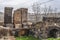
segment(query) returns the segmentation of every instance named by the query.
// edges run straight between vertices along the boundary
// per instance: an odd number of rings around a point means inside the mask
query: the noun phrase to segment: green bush
[[[42,39],[36,38],[30,35],[30,36],[20,36],[20,37],[16,37],[16,40],[41,40]],[[60,40],[60,38],[48,38],[46,40]],[[43,39],[42,40],[43,40]]]
[[[21,37],[16,37],[16,40],[41,40],[32,36],[19,36]]]
[[[60,40],[60,38],[49,38],[46,40]]]
[[[49,38],[46,40],[55,40],[55,38]]]

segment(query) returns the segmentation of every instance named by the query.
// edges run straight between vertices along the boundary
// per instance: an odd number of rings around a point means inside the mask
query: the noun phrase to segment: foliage
[[[16,40],[39,40],[39,39],[32,36],[19,36],[21,37],[16,37]]]
[[[32,36],[20,36],[20,37],[16,37],[16,40],[42,40],[38,38],[36,38]],[[46,40],[60,40],[60,38],[47,38]],[[43,40],[43,39],[42,39]],[[45,40],[45,39],[44,40]]]
[[[60,40],[60,38],[49,38],[46,40]]]

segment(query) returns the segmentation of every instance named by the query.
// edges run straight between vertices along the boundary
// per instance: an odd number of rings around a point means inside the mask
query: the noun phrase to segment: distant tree
[[[37,18],[37,14],[40,13],[41,15],[41,5],[52,1],[54,0],[48,0],[48,1],[40,3],[38,2],[33,3],[32,8],[32,9],[35,14],[36,18],[36,23],[38,19]],[[52,12],[51,7],[52,6],[49,6],[48,13],[51,12]],[[46,13],[47,9],[45,6],[44,12]]]
[[[33,3],[32,8],[33,12],[38,14],[40,11],[40,5],[36,2],[37,3]]]
[[[46,5],[44,5],[44,9],[43,9],[45,16],[47,13],[48,9]]]
[[[53,10],[51,6],[48,6],[48,13],[52,13]]]
[[[37,18],[38,14],[42,13],[41,12],[41,8],[39,4],[40,3],[35,2],[37,3],[33,3],[32,8],[33,12],[35,13],[36,21],[37,23],[38,20],[38,16]]]
[[[57,8],[54,8],[55,18],[57,14]]]

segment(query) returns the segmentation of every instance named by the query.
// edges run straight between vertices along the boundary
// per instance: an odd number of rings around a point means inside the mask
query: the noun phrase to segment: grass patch
[[[44,40],[42,39],[36,38],[32,36],[19,36],[21,37],[16,37],[16,40]],[[60,38],[48,38],[45,40],[60,40]]]
[[[60,40],[60,38],[49,38],[46,40]]]
[[[23,36],[19,37],[16,37],[16,40],[39,40],[39,39],[32,36]]]

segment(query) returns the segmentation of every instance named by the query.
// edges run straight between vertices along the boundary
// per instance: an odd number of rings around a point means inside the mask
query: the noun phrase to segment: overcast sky
[[[30,13],[31,11],[31,5],[35,2],[41,3],[49,0],[0,0],[0,11],[4,12],[2,11],[4,11],[4,7],[13,7],[14,9],[26,7],[27,8],[29,8]],[[46,3],[47,6],[51,5],[54,9],[56,7],[58,10],[59,12],[60,10],[60,0],[55,0],[53,1],[52,1],[48,3]],[[45,4],[44,3],[44,5],[45,5]]]

